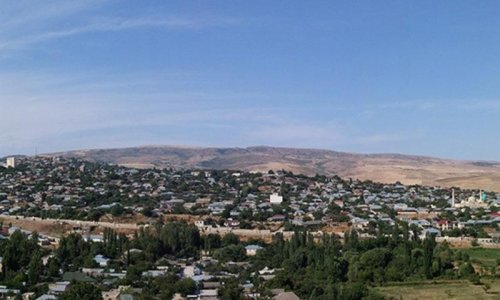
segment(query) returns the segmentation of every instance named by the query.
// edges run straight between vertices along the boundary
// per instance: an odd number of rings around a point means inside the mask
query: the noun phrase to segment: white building
[[[9,168],[15,168],[16,166],[16,162],[15,157],[8,157],[6,160],[6,167]]]
[[[394,205],[394,210],[398,211],[399,210],[406,210],[408,207],[409,206],[405,203],[397,203],[395,204]]]
[[[149,277],[156,278],[162,276],[164,276],[167,272],[167,270],[163,269],[165,270],[152,270],[144,271],[142,274],[143,277]]]
[[[183,269],[182,273],[183,277],[188,278],[193,278],[193,277],[201,274],[201,270],[198,267],[194,266],[187,266]]]
[[[58,282],[52,283],[48,285],[49,293],[54,294],[58,294],[62,293],[69,287],[70,283],[69,281],[61,281],[63,282]]]
[[[264,248],[258,245],[249,245],[245,247],[247,257],[248,256],[255,256],[257,253],[259,251],[263,249]]]
[[[199,300],[205,299],[209,300],[210,299],[219,299],[218,296],[218,289],[201,289],[197,299],[201,299]]]
[[[453,204],[455,208],[463,208],[467,207],[472,208],[486,208],[488,207],[488,203],[484,200],[486,200],[486,198],[481,190],[479,197],[479,198],[474,197],[476,196],[471,196],[466,200],[461,201],[460,203],[456,203],[454,197],[452,197],[452,206]]]
[[[104,256],[99,254],[94,257],[94,261],[101,267],[105,267],[107,266],[110,259]]]
[[[273,193],[270,197],[270,202],[273,204],[281,204],[283,201],[283,197],[278,195],[277,193]]]

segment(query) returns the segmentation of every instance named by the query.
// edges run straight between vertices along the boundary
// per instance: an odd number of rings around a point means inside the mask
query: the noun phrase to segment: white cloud
[[[176,29],[184,29],[195,30],[207,27],[235,24],[238,21],[230,19],[202,19],[175,17],[166,17],[153,19],[148,17],[132,19],[105,18],[101,19],[96,22],[85,25],[60,30],[43,32],[18,38],[0,40],[0,50],[24,48],[28,46],[48,41],[72,36],[82,34],[94,32],[101,32],[118,31],[134,29],[147,28]]]
[[[404,101],[390,102],[386,102],[380,103],[373,105],[372,109],[389,110],[397,110],[404,109],[417,110],[421,110],[425,111],[435,109],[442,107],[442,103],[437,101],[417,100],[419,101]]]
[[[10,34],[14,30],[38,28],[41,25],[49,25],[59,20],[74,16],[75,14],[98,8],[107,3],[109,1],[101,0],[76,0],[68,1],[64,0],[50,1],[30,1],[16,0],[2,3],[0,13],[0,34]]]
[[[460,109],[472,111],[481,111],[496,110],[500,109],[500,100],[472,100],[468,101],[462,101],[455,104],[456,107]]]
[[[25,72],[19,71],[14,72],[0,71],[0,106],[5,112],[0,120],[0,153],[5,154],[20,152],[30,153],[37,144],[41,152],[80,148],[128,146],[149,143],[201,144],[247,146],[260,144],[317,148],[344,149],[357,149],[364,146],[382,145],[403,140],[405,135],[390,133],[353,134],[344,122],[314,120],[301,114],[295,107],[257,107],[252,103],[265,103],[269,96],[264,94],[214,90],[192,87],[192,80],[203,81],[200,75],[178,73],[149,75],[145,74],[126,75],[118,74],[101,75],[94,73],[65,74]],[[177,89],[160,88],[153,93],[143,93],[152,87],[169,87],[171,80]],[[314,114],[314,111],[308,111],[307,115]]]
[[[155,28],[167,30],[197,30],[209,27],[230,26],[241,24],[241,20],[232,18],[209,15],[159,15],[138,13],[130,16],[114,16],[109,12],[104,13],[99,9],[106,6],[110,1],[90,1],[67,1],[43,2],[23,1],[16,3],[2,4],[2,10],[0,10],[0,51],[5,51],[17,49],[25,49],[37,44],[87,33],[120,31],[149,28]]]
[[[0,121],[0,153],[13,153],[33,149],[35,144],[54,145],[65,145],[63,149],[72,148],[94,138],[96,143],[89,143],[89,147],[107,142],[109,146],[120,137],[120,145],[125,141],[132,145],[144,141],[136,131],[142,131],[144,137],[148,135],[148,128],[188,128],[192,127],[223,131],[241,122],[256,124],[272,118],[272,113],[262,109],[253,108],[231,100],[254,99],[260,94],[215,91],[191,88],[192,74],[178,73],[151,76],[136,74],[138,77],[114,74],[109,76],[92,74],[80,74],[72,76],[67,74],[11,72],[0,72],[0,107],[2,114]],[[165,89],[159,89],[152,94],[143,93],[152,86],[169,87],[169,77],[177,87],[176,91]],[[172,132],[166,131],[165,136],[155,135],[160,142],[171,137]],[[111,132],[115,138],[103,139],[101,135]],[[181,83],[189,77],[188,88]],[[45,151],[55,151],[60,149],[53,148]],[[150,143],[154,142],[154,138],[149,138]],[[58,141],[64,138],[65,142]]]

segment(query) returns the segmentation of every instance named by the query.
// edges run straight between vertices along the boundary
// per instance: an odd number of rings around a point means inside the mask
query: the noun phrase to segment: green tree
[[[246,257],[246,253],[245,248],[241,245],[230,245],[228,246],[223,248],[217,249],[214,253],[214,258],[223,262],[232,261],[238,262],[239,261],[243,261]]]
[[[81,300],[102,300],[101,290],[96,286],[90,283],[86,283],[82,282],[83,283],[77,283],[71,284],[69,288],[63,293],[61,295],[60,300],[74,300],[76,299]]]
[[[353,282],[375,282],[380,283],[385,281],[386,273],[386,268],[391,261],[392,257],[392,253],[386,248],[374,248],[376,249],[369,250],[363,253],[359,258],[355,257],[352,261],[353,263],[349,270],[349,279]]]
[[[28,279],[30,284],[34,284],[38,283],[38,282],[43,270],[43,266],[42,257],[40,251],[35,251],[32,255],[30,262],[28,266]]]
[[[180,293],[184,296],[191,294],[192,294],[196,291],[197,287],[195,282],[191,279],[185,278],[186,279],[182,279],[176,282],[174,288],[176,292]]]
[[[240,241],[239,240],[238,236],[233,233],[229,233],[225,235],[224,236],[222,239],[222,246],[235,245],[239,244]]]
[[[113,216],[116,217],[123,215],[124,211],[123,207],[122,206],[118,204],[119,205],[113,205],[113,206],[110,211]]]
[[[462,264],[459,269],[459,274],[460,276],[465,278],[469,277],[474,274],[475,274],[475,271],[471,263],[469,261]]]
[[[349,283],[344,285],[343,285],[341,290],[340,297],[338,298],[345,300],[361,300],[368,292],[367,286],[361,283]]]
[[[221,300],[238,300],[243,299],[243,298],[242,294],[243,290],[240,286],[239,288],[238,282],[234,280],[229,280],[225,282],[225,284],[221,290]]]
[[[423,255],[424,263],[424,271],[425,277],[430,280],[433,276],[432,270],[433,258],[433,254],[436,243],[433,235],[428,235],[425,239],[423,243],[424,251]]]
[[[58,263],[56,258],[52,257],[50,258],[49,259],[47,265],[47,275],[52,278],[59,276],[59,269],[60,267]]]
[[[221,247],[221,239],[219,235],[217,234],[208,234],[208,235],[204,237],[204,247],[206,251],[212,252],[212,251]]]

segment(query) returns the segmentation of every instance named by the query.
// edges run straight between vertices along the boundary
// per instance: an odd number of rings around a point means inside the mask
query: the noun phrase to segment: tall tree
[[[436,243],[433,235],[428,235],[424,240],[423,244],[424,250],[423,258],[424,260],[424,273],[426,278],[431,280],[433,276],[432,272],[433,254]]]
[[[41,251],[36,250],[32,255],[30,262],[28,266],[28,279],[30,283],[30,284],[34,284],[38,283],[41,273],[42,275],[43,267],[42,256],[40,252]]]

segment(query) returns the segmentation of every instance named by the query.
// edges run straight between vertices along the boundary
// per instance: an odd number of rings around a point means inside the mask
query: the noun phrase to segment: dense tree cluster
[[[375,239],[360,240],[355,230],[345,234],[344,246],[338,238],[325,235],[314,237],[308,232],[297,232],[288,242],[277,236],[274,242],[257,256],[255,265],[261,268],[265,266],[283,269],[274,279],[268,283],[267,287],[284,287],[296,292],[305,299],[347,299],[378,298],[379,296],[366,287],[379,285],[388,282],[437,278],[473,278],[474,270],[467,258],[457,257],[447,244],[436,244],[432,235],[422,241],[403,239],[408,233],[403,234],[395,233],[392,237],[380,236]],[[461,264],[460,270],[456,272],[454,264]]]
[[[297,231],[288,241],[278,234],[268,246],[257,240],[248,243],[260,243],[265,248],[252,257],[246,257],[244,245],[235,234],[228,234],[223,237],[216,235],[201,236],[195,225],[178,222],[159,224],[142,229],[129,241],[126,237],[111,230],[104,231],[104,243],[87,242],[80,234],[71,234],[61,239],[59,247],[44,265],[41,258],[51,253],[37,245],[37,233],[30,236],[18,231],[0,243],[0,254],[3,258],[3,268],[1,274],[1,283],[13,288],[40,293],[47,290],[36,283],[43,281],[48,282],[61,280],[61,271],[76,271],[83,267],[97,267],[93,256],[100,254],[111,259],[111,267],[116,270],[127,270],[127,276],[115,284],[142,287],[142,295],[137,295],[139,299],[150,299],[156,297],[168,299],[175,293],[186,295],[194,293],[199,288],[192,279],[178,277],[180,269],[170,265],[169,272],[162,276],[146,280],[142,274],[162,261],[168,265],[169,260],[182,259],[188,263],[194,261],[203,250],[217,259],[218,263],[205,266],[212,274],[236,274],[235,278],[227,277],[220,291],[221,299],[241,299],[241,283],[252,282],[256,291],[264,295],[272,288],[282,288],[292,290],[305,299],[381,299],[372,287],[395,281],[418,280],[441,278],[466,278],[478,283],[479,279],[467,254],[453,250],[445,243],[437,244],[431,235],[423,240],[411,237],[411,229],[406,225],[394,227],[392,235],[379,234],[377,238],[361,239],[356,231],[345,232],[344,241],[333,235],[323,234],[315,237],[308,231]],[[60,299],[95,299],[102,291],[93,283],[79,283],[72,286]],[[266,282],[254,274],[265,267],[278,270],[273,279]],[[231,262],[245,262],[241,266],[226,263]]]
[[[193,225],[189,225],[185,223],[176,222],[172,222],[164,225],[160,224],[143,229],[142,229],[136,234],[132,242],[132,247],[144,250],[146,258],[152,262],[165,255],[169,255],[177,257],[197,257],[199,249],[201,248],[202,242],[198,229]]]

